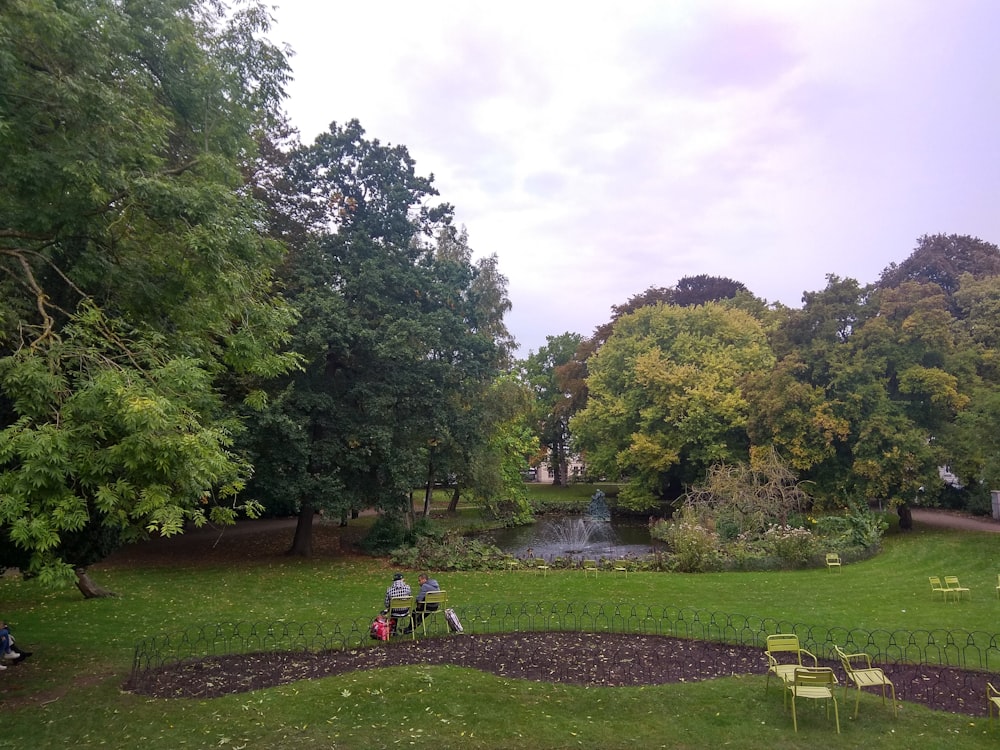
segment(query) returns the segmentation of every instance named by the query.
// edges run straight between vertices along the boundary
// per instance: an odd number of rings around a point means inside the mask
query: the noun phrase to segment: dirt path
[[[996,533],[1000,533],[1000,522],[991,518],[971,516],[962,512],[936,509],[918,508],[912,508],[912,519],[916,524],[970,531],[980,531]]]
[[[205,562],[244,561],[283,557],[291,544],[297,521],[294,517],[254,520],[243,520],[230,527],[209,527],[187,530],[184,534],[168,539],[156,538],[118,550],[104,562],[108,565],[155,564],[175,564],[179,559]],[[364,532],[363,528],[353,523],[346,527],[340,527],[337,521],[317,518],[314,522],[313,537],[313,557],[318,558],[341,558],[359,553],[357,546]],[[913,507],[912,516],[915,525],[920,526],[1000,533],[1000,521],[953,511]]]

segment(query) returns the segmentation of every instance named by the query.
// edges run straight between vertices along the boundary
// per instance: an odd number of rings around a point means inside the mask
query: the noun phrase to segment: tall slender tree
[[[536,352],[531,352],[521,365],[523,379],[535,394],[535,423],[540,442],[546,449],[547,459],[552,469],[554,485],[566,484],[571,437],[569,422],[574,412],[574,401],[571,394],[566,391],[560,379],[560,370],[572,361],[580,346],[583,337],[578,334],[567,332],[557,336],[547,336],[545,345]]]

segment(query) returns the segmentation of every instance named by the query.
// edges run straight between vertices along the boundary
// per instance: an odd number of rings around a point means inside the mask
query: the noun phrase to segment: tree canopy
[[[10,0],[0,12],[0,238],[0,532],[9,551],[27,559],[27,567],[51,581],[66,580],[95,557],[71,541],[85,530],[102,529],[120,542],[150,532],[177,533],[187,521],[229,520],[249,468],[231,446],[239,427],[222,394],[259,402],[256,382],[294,367],[296,358],[282,351],[294,314],[272,291],[272,271],[282,251],[258,232],[261,211],[244,189],[255,151],[255,136],[276,124],[288,70],[284,53],[265,40],[269,17],[262,6],[248,5],[228,14],[214,2],[124,3],[102,0],[53,4],[36,0]]]
[[[676,498],[718,464],[754,466],[774,455],[807,483],[816,502],[837,508],[855,502],[884,502],[890,505],[957,503],[978,511],[989,508],[988,488],[996,485],[995,459],[1000,441],[993,435],[1000,385],[997,275],[1000,250],[971,236],[923,236],[910,258],[886,269],[878,283],[865,286],[855,280],[829,275],[825,289],[805,293],[801,310],[769,305],[749,297],[739,284],[696,277],[674,289],[652,287],[614,309],[611,321],[582,343],[564,369],[563,392],[583,395],[586,406],[571,423],[573,445],[583,451],[590,472],[628,478],[622,504],[637,507]],[[731,292],[714,306],[716,316],[739,311],[755,323],[753,366],[729,359],[751,339],[736,341],[728,328],[688,327],[714,305],[693,300],[694,308],[683,308],[678,289]],[[938,473],[947,464],[959,478],[958,485],[947,485]]]
[[[737,460],[746,454],[748,443],[745,431],[749,405],[742,384],[745,376],[771,368],[774,359],[760,322],[745,312],[714,303],[693,307],[660,306],[644,307],[618,319],[607,342],[590,361],[589,399],[586,407],[573,418],[571,425],[576,445],[583,449],[594,472],[612,477],[627,477],[627,485],[618,498],[623,505],[638,509],[653,507],[659,500],[679,497],[685,484],[702,475],[713,463]]]
[[[367,136],[357,120],[341,125],[335,123],[312,144],[300,146],[289,155],[284,179],[290,211],[307,230],[291,241],[288,261],[282,272],[289,298],[301,316],[294,333],[295,348],[308,360],[304,370],[278,382],[273,406],[263,414],[251,448],[259,471],[249,490],[259,500],[301,513],[293,551],[308,555],[312,514],[318,508],[342,516],[369,507],[396,514],[408,513],[411,490],[450,476],[467,476],[467,461],[487,435],[482,429],[482,396],[507,365],[512,342],[502,320],[510,305],[495,256],[473,261],[466,233],[451,224],[452,208],[437,201],[432,178],[420,176],[405,147],[384,144]],[[272,441],[265,430],[273,428],[288,436],[294,451]]]

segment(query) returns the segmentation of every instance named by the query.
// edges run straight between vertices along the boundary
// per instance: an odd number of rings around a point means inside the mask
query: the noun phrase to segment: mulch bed
[[[615,687],[691,682],[735,675],[767,673],[762,649],[653,635],[570,633],[506,633],[430,638],[414,642],[408,640],[343,651],[311,652],[273,652],[212,657],[142,672],[123,686],[128,691],[159,698],[211,698],[356,671],[396,666],[450,664],[479,669],[505,677],[559,683]],[[985,686],[990,674],[928,665],[886,665],[886,671],[895,684],[898,699],[921,703],[934,709],[977,716],[985,714]],[[825,662],[838,672],[838,679],[845,680],[836,663]]]

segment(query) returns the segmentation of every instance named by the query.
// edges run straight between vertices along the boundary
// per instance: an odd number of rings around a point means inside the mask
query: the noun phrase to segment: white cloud
[[[275,38],[296,48],[289,113],[307,141],[335,121],[358,118],[371,137],[408,147],[421,174],[433,173],[443,199],[453,203],[477,253],[498,255],[514,306],[507,322],[526,352],[565,330],[587,335],[609,318],[610,308],[651,286],[671,286],[682,276],[706,273],[734,278],[760,296],[797,306],[803,291],[821,290],[828,272],[872,282],[888,263],[905,259],[922,233],[962,233],[1000,242],[1000,214],[996,213],[1000,151],[992,132],[1000,96],[995,72],[1000,56],[990,35],[1000,19],[1000,6],[987,0],[940,3],[891,0],[826,3],[689,0],[630,2],[589,11],[579,4],[511,2],[489,6],[464,2],[331,4],[286,0],[277,7]]]

